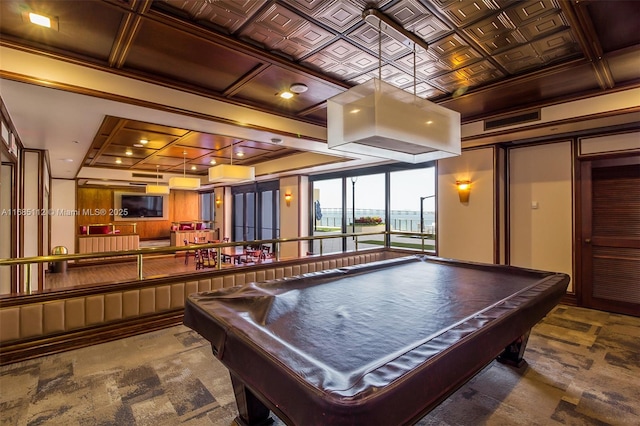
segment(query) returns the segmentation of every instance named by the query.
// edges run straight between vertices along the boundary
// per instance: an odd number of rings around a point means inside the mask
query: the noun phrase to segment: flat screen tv
[[[160,195],[132,194],[120,194],[120,204],[118,212],[121,219],[142,219],[146,218],[151,219],[162,219],[165,215],[165,205],[166,201],[164,196]]]

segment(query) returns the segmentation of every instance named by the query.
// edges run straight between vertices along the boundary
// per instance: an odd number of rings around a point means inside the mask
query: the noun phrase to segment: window
[[[280,191],[278,181],[262,182],[255,184],[233,187],[232,190],[234,202],[233,209],[233,241],[248,241],[279,238],[279,206],[278,199]]]
[[[435,167],[390,172],[390,231],[411,232],[424,232],[432,236],[424,241],[424,250],[435,250]],[[406,236],[394,235],[391,239],[391,246],[401,248],[422,249],[422,238],[415,236]]]
[[[215,195],[214,193],[200,193],[201,201],[201,221],[209,221],[213,222],[215,219],[215,207],[214,203]]]
[[[385,219],[385,200],[386,196],[385,175],[384,173],[369,175],[351,176],[346,179],[347,187],[347,204],[349,207],[347,213],[347,227],[346,232],[351,233],[364,233],[381,232],[386,230]],[[358,238],[358,249],[379,247],[384,246],[384,235],[370,235]],[[347,250],[355,250],[355,238],[347,238]]]
[[[312,177],[313,204],[311,210],[311,225],[312,235],[319,236],[343,233],[361,234],[390,231],[419,233],[423,231],[430,235],[425,239],[417,235],[395,235],[390,238],[390,247],[435,250],[435,165],[393,165]],[[350,237],[340,237],[322,240],[322,252],[326,253],[355,250],[355,239]],[[385,244],[385,235],[365,235],[357,239],[359,249],[379,247]],[[320,251],[320,241],[315,241],[313,251]]]
[[[313,235],[325,236],[333,234],[339,234],[343,232],[343,179],[332,179],[313,182],[313,192],[312,225]],[[320,244],[322,244],[322,252],[327,253],[339,252],[343,251],[343,238],[331,238],[322,240],[322,243],[318,241],[314,242],[312,252],[319,253],[321,249]]]

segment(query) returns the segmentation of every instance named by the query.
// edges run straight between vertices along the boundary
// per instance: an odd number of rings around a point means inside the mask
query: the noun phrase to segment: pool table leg
[[[517,339],[505,348],[503,352],[497,357],[497,360],[502,363],[514,366],[518,368],[522,367],[526,363],[523,357],[526,347],[530,333],[528,330],[525,334]]]
[[[265,426],[273,424],[273,420],[270,416],[270,411],[233,373],[230,373],[233,388],[239,413],[234,422],[240,426]]]

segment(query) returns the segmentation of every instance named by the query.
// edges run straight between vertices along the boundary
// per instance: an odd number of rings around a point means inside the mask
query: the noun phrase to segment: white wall
[[[300,176],[292,176],[286,177],[280,179],[280,238],[298,238],[301,225],[301,219],[299,207],[301,199],[299,188]],[[280,257],[284,259],[291,258],[299,256],[299,244],[295,242],[290,243],[282,243],[280,246]],[[285,194],[289,192],[293,196],[289,206],[285,201]],[[305,225],[308,225],[305,219]]]
[[[58,179],[52,179],[51,194],[51,207],[52,213],[51,218],[51,247],[63,246],[68,249],[69,254],[75,253],[76,217],[72,214],[76,209],[76,184],[75,180]]]
[[[510,149],[510,260],[511,265],[529,268],[572,274],[573,211],[572,206],[572,152],[571,141]],[[574,288],[570,283],[569,292]]]
[[[495,191],[494,162],[494,147],[463,151],[461,156],[438,160],[437,225],[437,233],[438,253],[441,257],[488,263],[494,263],[494,238],[495,216],[494,205]],[[456,186],[456,180],[471,180],[471,188],[469,201],[466,205],[460,202]]]

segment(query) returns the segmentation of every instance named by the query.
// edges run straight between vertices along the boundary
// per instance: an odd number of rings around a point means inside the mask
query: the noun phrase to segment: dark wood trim
[[[32,153],[37,155],[37,175],[36,179],[37,193],[37,203],[35,208],[41,213],[44,208],[43,200],[44,196],[44,171],[49,163],[45,158],[45,151],[39,149],[23,148],[20,152],[21,157],[20,178],[21,196],[18,208],[24,208],[25,198],[25,187],[26,169],[24,166],[24,160],[25,154]],[[43,240],[45,215],[39,214],[36,215],[37,249],[36,247],[37,256],[44,256],[44,250]],[[25,220],[25,216],[19,215],[18,217],[19,225],[20,257],[24,257]],[[44,284],[44,278],[45,272],[43,263],[37,264],[37,291],[42,291]],[[23,276],[20,275],[19,283],[23,282]],[[20,268],[21,274],[23,274],[23,268]],[[34,281],[33,275],[30,280]]]
[[[262,63],[252,69],[225,89],[222,93],[222,96],[227,97],[232,96],[242,89],[246,84],[267,70],[272,64]]]
[[[44,190],[45,185],[44,178],[45,167],[44,156],[45,151],[38,150],[38,173],[37,180],[38,184],[37,205],[38,210],[42,211],[43,208]],[[38,234],[37,247],[37,256],[43,256],[44,247],[43,243],[44,229],[44,215],[37,215],[37,230]],[[44,263],[39,263],[37,267],[38,271],[37,287],[40,292],[44,287],[45,272],[44,271]]]
[[[505,197],[504,218],[505,236],[504,240],[505,246],[504,261],[505,265],[511,265],[511,241],[510,237],[511,221],[511,211],[510,207],[511,191],[511,174],[510,170],[511,166],[511,149],[506,148],[504,153],[505,169],[504,173],[505,183],[504,181],[505,189]]]
[[[0,353],[0,365],[7,364],[71,350],[120,339],[181,324],[184,312],[182,308],[148,316],[135,318],[92,327],[43,339],[37,338],[26,341],[21,341],[14,344],[4,344]]]
[[[128,97],[58,82],[45,81],[26,75],[0,70],[0,78],[4,78],[9,80],[62,90],[73,93],[104,99],[181,115],[213,122],[243,127],[259,131],[269,132],[287,137],[308,139],[325,143],[325,139],[318,138],[303,134],[294,133],[246,123],[193,111]],[[273,115],[295,120],[306,122],[310,124],[323,126],[326,124],[311,120],[305,120],[293,115],[286,115],[234,101],[230,99],[211,96],[199,90],[191,90],[179,87],[164,86],[169,88],[211,99],[248,108]],[[145,79],[108,69],[88,66],[101,71],[155,84],[162,85],[157,79]],[[89,66],[82,62],[78,65]]]
[[[325,101],[314,105],[313,105],[305,109],[298,111],[297,115],[300,116],[305,116],[311,114],[320,110],[326,107],[326,101]]]
[[[550,78],[552,75],[574,69],[578,65],[585,63],[586,59],[576,59],[571,61],[538,71],[520,76],[513,77],[506,80],[502,80],[486,86],[476,89],[465,96],[487,94],[497,88],[508,91],[510,86],[521,86],[537,80],[541,78]],[[534,105],[523,106],[516,110],[500,111],[496,111],[494,115],[500,115],[518,111],[528,110],[539,107],[547,106],[550,104],[538,104]],[[452,96],[435,102],[445,107],[450,108],[449,103],[455,102],[457,98],[453,98]],[[465,117],[464,122],[475,121],[486,118],[483,116]],[[571,98],[553,103],[562,103],[576,99]]]
[[[22,153],[24,146],[18,133],[12,121],[3,99],[0,96],[0,113],[3,121],[9,128],[17,147],[17,154],[10,153],[4,144],[0,143],[4,152],[12,165],[11,206],[12,209],[21,208],[21,198],[23,193],[22,176]],[[15,258],[21,256],[21,246],[20,241],[22,241],[21,225],[21,221],[18,216],[12,214],[10,239],[11,249],[11,256]],[[18,293],[18,283],[22,281],[22,269],[16,266],[11,268],[11,293],[15,294]]]
[[[506,209],[503,205],[501,194],[502,185],[501,184],[501,179],[505,173],[504,166],[504,162],[500,155],[504,153],[504,148],[500,147],[494,145],[493,167],[494,183],[494,258],[493,262],[496,264],[501,264],[502,240],[501,236],[504,231],[501,226],[501,219]]]
[[[518,127],[517,129],[510,128],[510,129],[484,133],[479,135],[469,136],[461,138],[462,143],[471,142],[475,140],[489,137],[508,136],[518,131],[543,129],[556,126],[581,122],[591,120],[606,118],[619,115],[636,113],[640,112],[640,106],[633,106],[635,107],[626,108],[619,110],[609,111],[577,117],[541,123]],[[601,128],[589,129],[583,133],[597,135],[603,132]],[[564,136],[557,134],[552,134],[541,138],[547,139],[550,138],[561,138]],[[496,117],[492,115],[491,117]]]
[[[562,298],[560,303],[565,305],[572,306],[580,306],[578,302],[575,294],[568,293]]]
[[[582,2],[576,1],[574,2],[560,2],[560,7],[569,21],[569,26],[574,30],[573,32],[577,37],[579,43],[586,58],[591,62],[594,74],[602,90],[613,88],[616,84],[613,78],[607,61],[603,56],[603,50],[601,46],[588,11]]]
[[[122,21],[108,61],[110,67],[121,68],[125,61],[135,38],[140,29],[142,19],[141,14],[147,13],[151,6],[151,0],[133,0],[130,4],[132,9],[135,13],[129,13]]]
[[[508,189],[506,184],[507,180],[507,151],[502,147],[496,145],[494,159],[494,191],[495,207],[496,211],[495,224],[496,231],[495,236],[494,263],[499,264],[506,262],[506,258],[503,259],[503,254],[506,254],[504,246],[506,243],[508,232],[505,219],[506,219],[508,200],[505,195]]]
[[[575,221],[574,256],[574,289],[578,306],[584,306],[589,304],[590,296],[586,293],[588,289],[584,285],[586,271],[589,267],[585,258],[589,249],[585,248],[584,238],[591,237],[587,231],[592,229],[592,218],[591,211],[585,211],[582,207],[586,204],[591,204],[591,174],[593,166],[602,167],[608,167],[638,164],[638,154],[625,152],[613,155],[605,153],[595,156],[578,156],[579,138],[575,142],[574,160],[575,158],[574,199],[575,212],[574,217]],[[598,302],[599,309],[608,309],[615,312],[619,306],[614,302],[602,300]]]
[[[163,152],[185,140],[193,135],[194,131],[187,131],[185,134],[175,139],[167,144],[162,148],[143,158],[129,167],[130,170],[136,170],[135,167],[141,164],[143,164],[157,156],[161,156]],[[179,165],[171,167],[167,167],[167,171],[170,172],[173,170],[177,170],[182,173],[185,166],[184,163],[180,163]],[[212,155],[208,153],[207,154],[194,158],[196,159]],[[110,143],[105,142],[103,146],[109,147]],[[115,135],[114,131],[111,135]]]
[[[576,295],[576,272],[577,270],[575,252],[576,254],[576,236],[578,232],[577,223],[577,204],[575,204],[576,184],[576,180],[575,176],[577,167],[577,155],[576,146],[577,148],[576,138],[569,139],[570,145],[571,169],[571,191],[574,201],[571,206],[571,217],[572,231],[571,246],[573,255],[571,259],[572,277],[572,282],[571,282],[573,290],[570,294]]]
[[[583,306],[582,293],[582,258],[583,252],[582,247],[583,217],[581,207],[584,195],[583,194],[582,180],[586,178],[582,173],[582,161],[578,158],[579,150],[579,140],[575,138],[572,145],[573,149],[573,180],[572,184],[573,188],[573,195],[574,213],[573,222],[574,226],[573,251],[573,262],[574,266],[573,277],[573,293],[577,306]]]
[[[221,33],[217,33],[212,37],[208,32],[202,31],[202,27],[183,20],[179,20],[163,11],[161,3],[155,3],[155,8],[150,10],[149,13],[145,14],[145,18],[164,24],[180,31],[220,46],[235,50],[241,51],[259,61],[267,61],[289,71],[306,74],[310,78],[332,85],[337,88],[346,89],[352,87],[352,85],[323,74],[312,69],[295,63],[283,57],[269,52]]]
[[[640,153],[640,147],[631,150],[603,152],[590,154],[582,154],[581,149],[581,144],[583,139],[590,139],[594,137],[611,136],[620,134],[635,133],[640,132],[640,123],[636,123],[636,127],[634,129],[623,131],[612,131],[596,135],[582,136],[577,138],[577,142],[576,153],[577,159],[584,160],[594,160],[605,158],[627,157],[627,156]]]

